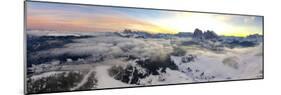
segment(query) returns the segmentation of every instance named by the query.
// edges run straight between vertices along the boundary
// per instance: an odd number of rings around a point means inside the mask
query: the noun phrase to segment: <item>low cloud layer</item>
[[[96,38],[76,39],[74,43],[70,43],[65,45],[64,48],[56,48],[48,50],[38,52],[35,56],[39,57],[58,56],[66,54],[82,56],[85,55],[91,55],[90,59],[91,58],[96,58],[100,57],[109,58],[114,58],[132,56],[139,58],[147,57],[153,60],[165,60],[169,54],[173,51],[173,47],[172,46],[168,46],[164,45],[167,44],[171,41],[167,40],[160,40],[162,39],[156,40],[150,40],[150,41],[135,39],[130,38],[110,37],[96,37]]]

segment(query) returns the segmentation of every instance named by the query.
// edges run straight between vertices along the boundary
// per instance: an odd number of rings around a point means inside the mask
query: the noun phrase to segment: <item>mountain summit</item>
[[[217,39],[218,37],[218,35],[213,31],[208,30],[205,32],[204,32],[201,30],[196,28],[194,31],[193,35],[193,39],[201,40],[208,39]]]

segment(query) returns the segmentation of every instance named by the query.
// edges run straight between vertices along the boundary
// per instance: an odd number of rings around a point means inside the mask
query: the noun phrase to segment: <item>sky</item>
[[[180,32],[193,32],[196,28],[200,29],[204,31],[211,30],[215,32],[220,35],[229,36],[246,36],[252,34],[262,34],[262,29],[263,21],[262,17],[258,16],[250,16],[234,15],[218,14],[187,12],[174,11],[158,10],[140,9],[130,8],[110,7],[98,6],[74,5],[68,4],[48,3],[36,2],[27,2],[27,29],[34,30],[50,30],[54,31],[75,32],[119,32],[125,29],[129,29],[139,31],[143,31],[151,33],[163,33],[174,34]]]

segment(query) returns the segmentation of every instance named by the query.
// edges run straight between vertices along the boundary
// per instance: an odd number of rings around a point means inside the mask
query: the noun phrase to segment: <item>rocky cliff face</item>
[[[203,39],[204,37],[203,38],[203,34],[202,30],[198,29],[195,29],[194,33],[193,34],[193,38],[196,39]]]
[[[217,39],[218,37],[218,35],[213,31],[208,30],[205,32],[203,32],[203,31],[199,29],[195,29],[194,33],[193,34],[193,39],[202,40],[208,39],[206,40],[213,39]]]
[[[218,35],[213,31],[206,30],[208,31],[204,32],[203,36],[204,36],[205,39],[214,39],[218,38]]]

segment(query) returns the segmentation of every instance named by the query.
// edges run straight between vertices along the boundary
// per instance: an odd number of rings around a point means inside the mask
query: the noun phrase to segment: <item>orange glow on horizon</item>
[[[233,15],[213,14],[190,12],[165,11],[134,9],[123,9],[107,7],[91,7],[67,5],[49,4],[48,5],[42,4],[28,4],[27,11],[27,29],[42,30],[62,31],[79,32],[119,32],[125,29],[131,29],[134,31],[140,31],[152,33],[156,33],[175,34],[179,32],[193,32],[196,27],[204,31],[211,30],[215,32],[219,35],[244,36],[254,34],[262,34],[262,17],[251,16]]]

